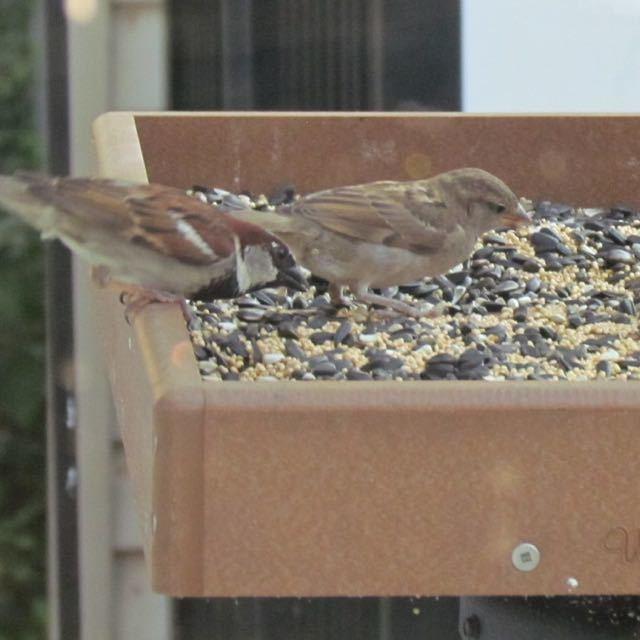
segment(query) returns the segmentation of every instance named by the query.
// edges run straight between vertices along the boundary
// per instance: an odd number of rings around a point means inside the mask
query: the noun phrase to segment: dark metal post
[[[77,509],[75,494],[75,420],[73,386],[73,334],[70,254],[59,242],[47,243],[45,251],[46,279],[47,385],[47,411],[48,591],[50,607],[49,640],[72,640],[79,637],[79,607]],[[53,174],[67,174],[69,170],[68,76],[66,20],[62,10],[62,2],[44,0],[44,23],[45,39],[44,54],[46,139],[48,150],[48,170]]]

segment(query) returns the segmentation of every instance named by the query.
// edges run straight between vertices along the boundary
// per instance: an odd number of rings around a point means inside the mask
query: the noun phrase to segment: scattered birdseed
[[[346,309],[330,305],[326,282],[311,277],[311,287],[303,293],[281,289],[265,289],[232,301],[190,302],[199,322],[190,324],[191,337],[203,379],[232,381],[317,380],[537,380],[640,379],[640,349],[636,308],[640,295],[640,212],[621,206],[605,209],[576,209],[564,204],[545,202],[533,203],[523,199],[523,204],[533,215],[532,225],[515,230],[496,230],[480,238],[470,259],[443,275],[384,290],[380,293],[414,304],[444,305],[444,312],[437,318],[383,317],[376,308],[357,303]],[[271,198],[236,195],[220,190],[197,187],[191,191],[204,201],[224,207],[272,209],[276,203],[289,202],[296,197],[291,187]]]

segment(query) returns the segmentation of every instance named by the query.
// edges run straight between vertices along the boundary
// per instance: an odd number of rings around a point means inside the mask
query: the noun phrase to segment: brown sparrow
[[[518,199],[504,182],[484,170],[473,168],[465,168],[447,172],[428,179],[405,182],[385,181],[333,188],[308,195],[273,212],[233,212],[234,217],[259,224],[286,243],[299,263],[316,275],[329,281],[332,301],[343,304],[342,290],[346,285],[360,301],[390,308],[404,314],[418,316],[430,313],[402,302],[369,292],[370,287],[383,288],[407,283],[424,277],[442,274],[469,256],[478,237],[489,230],[504,226],[514,227],[530,220]]]
[[[129,315],[151,301],[180,301],[187,315],[185,298],[203,300],[230,297],[272,284],[282,284],[300,289],[305,281],[287,247],[275,236],[247,220],[238,220],[187,194],[179,189],[153,184],[135,184],[117,180],[78,178],[52,178],[30,174],[17,174],[12,177],[0,175],[0,206],[22,218],[48,238],[58,238],[73,251],[94,266],[94,275],[101,284],[114,283],[127,292]]]

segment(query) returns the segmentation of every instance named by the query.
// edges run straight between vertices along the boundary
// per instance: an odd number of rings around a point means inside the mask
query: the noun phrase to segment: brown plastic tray
[[[638,479],[640,388],[636,383],[412,382],[202,383],[179,308],[171,305],[150,305],[129,328],[113,293],[101,292],[100,303],[111,381],[142,524],[153,589],[176,596],[290,596],[598,594],[640,593],[640,483]],[[284,182],[294,183],[300,192],[376,179],[420,177],[464,165],[478,165],[499,175],[520,194],[594,206],[622,201],[640,205],[640,116],[483,116],[452,114],[265,113],[133,114],[102,115],[94,125],[102,175],[188,186],[199,183],[268,193]],[[512,565],[512,550],[521,542],[535,543],[542,555],[538,568],[521,573]]]

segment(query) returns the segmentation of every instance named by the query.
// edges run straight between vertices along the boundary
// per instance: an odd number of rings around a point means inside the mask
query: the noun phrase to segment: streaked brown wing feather
[[[183,262],[205,265],[210,264],[233,253],[235,249],[231,226],[225,215],[215,211],[211,206],[203,203],[179,191],[162,187],[157,193],[141,199],[135,195],[126,199],[134,224],[124,233],[135,241],[142,238],[158,251],[169,256],[179,256]]]
[[[235,248],[230,229],[235,223],[205,204],[177,189],[154,184],[144,185],[111,180],[82,178],[46,180],[35,178],[30,179],[30,192],[59,210],[57,221],[60,232],[71,236],[78,242],[89,242],[105,234],[112,234],[115,240],[129,241],[192,264],[208,265],[231,254]],[[184,224],[180,229],[180,220],[194,230],[192,234]]]
[[[405,184],[385,181],[333,189],[309,195],[292,205],[292,213],[303,217],[327,229],[362,241],[427,252],[439,248],[453,222],[447,214],[446,206],[435,189],[429,185],[423,186],[419,183]]]

